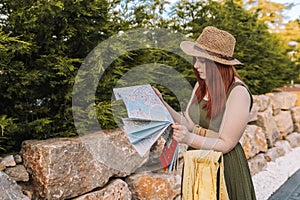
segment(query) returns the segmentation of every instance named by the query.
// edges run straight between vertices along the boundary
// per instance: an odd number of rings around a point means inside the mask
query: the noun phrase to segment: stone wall
[[[275,93],[270,93],[263,95],[254,95],[254,103],[251,112],[251,119],[240,141],[244,149],[252,175],[266,169],[267,162],[274,161],[277,157],[283,156],[294,148],[300,146],[300,136],[299,132],[300,120],[300,107],[296,106],[297,96],[298,95],[286,92],[279,92]]]
[[[174,172],[166,172],[160,167],[159,160],[160,153],[163,147],[163,141],[159,140],[143,158],[139,156],[130,144],[122,130],[102,131],[74,138],[60,138],[44,140],[34,140],[24,141],[19,154],[3,156],[0,161],[0,199],[39,199],[55,199],[94,200],[103,199],[107,200],[124,199],[180,199],[181,175],[183,163],[181,158]],[[283,156],[293,148],[300,146],[300,107],[295,106],[297,95],[290,93],[280,92],[254,96],[254,102],[249,123],[240,141],[248,159],[252,175],[264,170],[268,162],[274,161],[278,157]],[[181,153],[186,150],[186,146],[180,145]]]

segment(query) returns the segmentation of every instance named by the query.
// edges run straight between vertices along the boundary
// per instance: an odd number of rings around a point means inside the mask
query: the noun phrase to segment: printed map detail
[[[139,85],[141,86],[136,86],[120,88],[115,88],[114,91],[117,100],[122,99],[125,103],[129,118],[160,121],[166,121],[173,122],[172,118],[168,111],[157,96],[150,85]]]

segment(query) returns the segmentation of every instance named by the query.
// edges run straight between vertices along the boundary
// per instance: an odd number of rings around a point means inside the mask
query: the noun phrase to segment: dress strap
[[[234,82],[233,82],[230,86],[227,93],[226,97],[228,100],[229,95],[233,89],[234,87],[238,86],[242,86],[246,88],[250,96],[250,100],[251,100],[250,104],[249,111],[252,109],[253,103],[253,97],[251,92],[247,86],[242,82],[238,81]]]

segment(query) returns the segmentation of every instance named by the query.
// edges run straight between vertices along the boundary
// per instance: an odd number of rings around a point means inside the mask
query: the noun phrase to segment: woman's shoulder
[[[240,79],[236,77],[235,78],[234,82],[231,85],[228,90],[228,96],[231,93],[233,89],[241,91],[244,91],[250,93],[250,91],[246,84]]]
[[[249,94],[248,90],[245,85],[241,84],[235,84],[235,86],[233,87],[228,95],[245,95],[249,96]]]
[[[248,97],[250,92],[246,84],[240,79],[236,77],[235,76],[235,80],[232,84],[229,89],[228,94],[229,95],[233,93],[233,94],[242,95],[244,94],[245,96],[247,93]]]
[[[250,108],[251,110],[253,100],[252,97],[252,95],[250,91],[244,82],[237,78],[236,77],[235,81],[232,86],[228,94],[228,100],[231,101],[237,102],[240,101],[249,101],[250,99]]]
[[[234,82],[234,84],[243,86],[247,87],[245,83],[240,79],[237,77],[235,77]]]

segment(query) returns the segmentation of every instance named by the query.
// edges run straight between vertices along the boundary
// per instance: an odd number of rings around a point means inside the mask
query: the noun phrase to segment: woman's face
[[[205,58],[197,57],[196,58],[196,63],[195,61],[194,67],[197,71],[198,72],[201,79],[206,79],[206,60]]]

